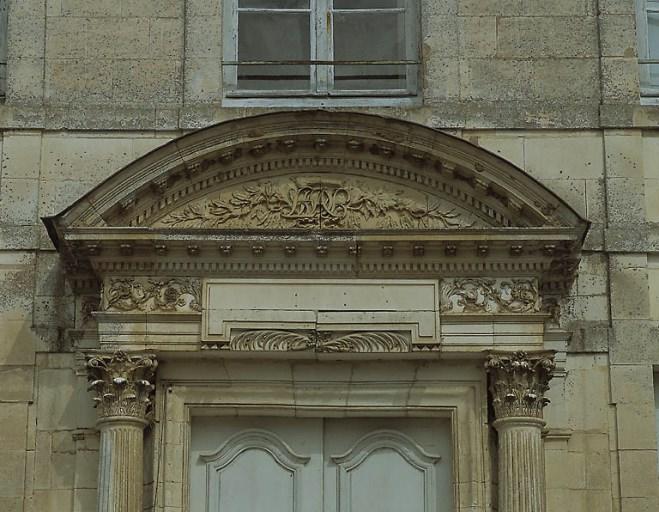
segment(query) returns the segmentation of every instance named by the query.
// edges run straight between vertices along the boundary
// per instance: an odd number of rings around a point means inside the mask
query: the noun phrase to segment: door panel
[[[453,505],[451,478],[451,438],[449,420],[421,418],[354,418],[349,419],[230,417],[193,417],[192,428],[190,479],[190,512],[394,512],[451,512]]]
[[[413,512],[449,512],[453,510],[452,468],[450,424],[448,420],[425,418],[357,418],[353,419],[326,419],[324,425],[324,449],[325,485],[324,512],[398,512],[402,510]]]
[[[190,512],[313,512],[321,510],[322,482],[322,419],[308,419],[245,417],[194,417],[192,423],[190,482]]]

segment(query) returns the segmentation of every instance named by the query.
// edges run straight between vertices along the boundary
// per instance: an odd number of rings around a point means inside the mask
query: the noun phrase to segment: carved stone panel
[[[200,279],[190,278],[107,278],[104,283],[102,309],[109,312],[201,312],[200,298],[201,284]]]
[[[241,229],[247,228],[364,229],[435,229],[472,227],[477,221],[465,211],[452,204],[407,187],[364,178],[328,177],[302,175],[293,177],[289,176],[256,181],[226,190],[211,198],[206,197],[188,204],[165,215],[156,225],[180,228],[218,228]]]
[[[541,313],[542,305],[537,279],[524,279],[480,278],[461,278],[443,279],[441,283],[441,314],[522,314]]]

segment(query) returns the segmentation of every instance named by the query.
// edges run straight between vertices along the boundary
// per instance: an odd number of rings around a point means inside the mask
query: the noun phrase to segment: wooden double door
[[[335,418],[231,417],[198,417],[193,419],[190,468],[190,512],[448,512],[453,510],[451,435],[449,420],[432,418]]]

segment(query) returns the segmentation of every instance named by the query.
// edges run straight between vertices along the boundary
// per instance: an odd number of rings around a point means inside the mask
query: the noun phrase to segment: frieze
[[[445,314],[497,314],[508,313],[519,314],[540,313],[542,304],[537,279],[459,278],[442,280],[440,288],[441,300],[441,312]]]
[[[253,330],[239,332],[228,343],[218,344],[217,348],[235,351],[272,351],[276,352],[285,351],[311,351],[323,353],[397,353],[410,351],[410,341],[403,333],[393,332],[361,332],[339,333],[312,331]],[[211,348],[209,345],[202,348]]]
[[[137,311],[146,312],[201,312],[201,307],[200,303],[201,285],[200,279],[188,278],[154,279],[149,278],[111,278],[105,283],[103,295],[104,300],[103,309],[107,311],[133,312]]]
[[[357,180],[321,179],[313,176],[282,179],[277,181],[258,181],[215,199],[205,199],[168,214],[160,221],[162,225],[179,228],[299,228],[354,229],[365,227],[387,229],[410,229],[417,228],[430,229],[469,227],[474,225],[473,220],[464,217],[463,213],[452,206],[444,206],[436,199],[429,200],[425,195],[399,189],[386,190],[376,185]]]

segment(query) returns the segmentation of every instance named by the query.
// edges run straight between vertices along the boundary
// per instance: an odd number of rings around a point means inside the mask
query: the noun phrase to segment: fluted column
[[[143,507],[143,430],[149,423],[152,410],[151,398],[154,388],[152,381],[157,365],[156,357],[151,354],[128,354],[121,351],[109,354],[103,353],[88,354],[86,363],[90,382],[89,389],[95,393],[94,400],[97,404],[98,414],[97,425],[100,431],[98,490],[98,512],[141,512]]]
[[[494,425],[498,433],[498,466],[499,512],[546,512],[544,458],[542,432],[545,423],[542,418],[542,410],[550,401],[544,397],[554,369],[553,355],[547,352],[539,353],[515,352],[517,353],[493,353],[488,357],[486,368],[490,375],[490,394],[496,418]]]

